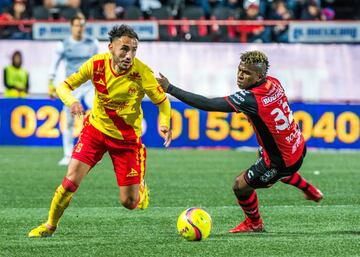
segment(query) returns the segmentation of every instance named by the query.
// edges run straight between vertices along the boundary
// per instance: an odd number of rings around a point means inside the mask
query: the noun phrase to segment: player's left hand
[[[171,129],[170,129],[166,126],[160,126],[160,130],[163,134],[165,136],[165,140],[163,145],[166,147],[167,147],[171,144],[172,138],[172,133]]]
[[[164,92],[167,92],[168,88],[170,84],[169,80],[162,74],[160,73],[159,72],[160,78],[156,78],[161,87],[163,88]]]

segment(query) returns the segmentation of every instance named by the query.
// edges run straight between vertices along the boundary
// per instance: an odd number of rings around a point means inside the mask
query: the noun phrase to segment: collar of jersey
[[[113,70],[112,65],[112,60],[113,59],[109,58],[109,63],[110,69],[112,73],[115,77],[118,77],[125,74],[130,70],[131,70],[132,66],[132,64],[129,69],[122,72],[118,74],[115,74],[117,73]]]
[[[266,82],[266,78],[263,78],[263,79],[251,85],[247,88],[245,89],[248,90],[249,90],[259,86]]]

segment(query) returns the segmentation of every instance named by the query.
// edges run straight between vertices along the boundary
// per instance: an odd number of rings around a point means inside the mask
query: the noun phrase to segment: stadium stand
[[[230,42],[288,42],[286,21],[295,20],[354,20],[360,18],[360,1],[354,0],[304,0],[300,1],[294,0],[160,0],[156,0],[150,5],[140,0],[71,0],[67,1],[53,0],[2,0],[0,6],[0,37],[12,39],[31,39],[31,25],[35,20],[46,21],[68,20],[76,13],[81,11],[89,21],[98,20],[150,20],[157,21],[160,25],[160,40],[168,41],[172,40]],[[262,24],[265,30],[259,35],[254,35],[254,30],[261,28]],[[257,10],[256,16],[249,16],[248,9]],[[250,23],[243,21],[260,20],[266,21],[263,23]],[[31,21],[22,23],[21,21]]]

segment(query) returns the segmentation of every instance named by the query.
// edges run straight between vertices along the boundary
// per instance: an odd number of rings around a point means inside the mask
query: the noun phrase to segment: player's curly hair
[[[247,65],[251,65],[262,77],[266,76],[270,65],[267,57],[263,52],[255,50],[256,51],[248,51],[241,54],[240,59],[243,64]]]
[[[125,24],[121,24],[123,25],[115,25],[108,34],[109,36],[110,42],[114,42],[112,41],[123,36],[127,36],[131,38],[135,38],[135,39],[139,40],[137,33],[135,32],[133,28]]]

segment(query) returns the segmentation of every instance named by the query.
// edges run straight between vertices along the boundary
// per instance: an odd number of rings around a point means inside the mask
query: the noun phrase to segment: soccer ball
[[[211,231],[212,225],[212,220],[210,216],[206,211],[201,208],[197,208],[193,207],[186,210],[181,213],[178,219],[177,224],[178,233],[183,237],[189,241],[196,241],[205,240],[209,235]]]

